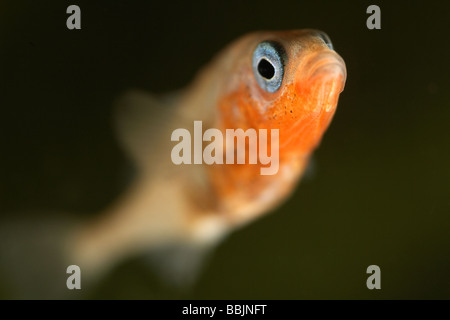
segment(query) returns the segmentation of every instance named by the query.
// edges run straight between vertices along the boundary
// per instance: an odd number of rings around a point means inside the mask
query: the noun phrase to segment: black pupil
[[[262,77],[267,78],[265,79],[270,79],[274,76],[275,72],[275,70],[273,66],[270,62],[265,59],[261,59],[261,60],[258,65],[258,71]]]

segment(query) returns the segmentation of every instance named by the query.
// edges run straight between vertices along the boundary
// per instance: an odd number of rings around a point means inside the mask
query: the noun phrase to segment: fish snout
[[[326,50],[328,51],[321,52],[311,57],[305,66],[308,70],[306,73],[297,71],[296,81],[298,86],[297,90],[304,92],[303,88],[310,88],[307,92],[309,102],[305,107],[311,111],[317,111],[334,112],[338,101],[339,95],[344,89],[346,78],[346,67],[342,58],[335,52],[331,50]]]

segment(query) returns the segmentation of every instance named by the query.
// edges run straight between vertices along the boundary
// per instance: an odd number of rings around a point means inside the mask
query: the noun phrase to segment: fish
[[[280,31],[256,31],[242,36],[223,49],[201,70],[184,90],[157,96],[140,90],[132,90],[117,100],[114,121],[118,139],[124,151],[136,167],[137,175],[126,191],[92,220],[81,222],[67,232],[60,242],[65,262],[79,266],[84,277],[97,280],[121,261],[143,252],[152,253],[151,264],[160,277],[171,283],[192,283],[198,276],[202,263],[208,253],[232,232],[273,211],[290,197],[304,174],[314,151],[319,145],[335,114],[340,93],[344,90],[347,74],[345,62],[334,49],[330,39],[323,31],[311,29]],[[275,174],[261,174],[261,169],[268,166],[260,159],[255,163],[176,164],[170,159],[175,143],[171,138],[173,132],[181,127],[192,132],[195,121],[201,121],[203,131],[214,127],[226,136],[226,130],[254,129],[260,142],[258,149],[264,144],[270,151],[276,141],[277,153],[270,154],[278,164]],[[237,156],[243,147],[249,148],[249,138],[243,145],[235,144],[231,151]],[[277,137],[261,134],[277,131]],[[222,151],[223,156],[231,150],[224,146]],[[201,153],[207,143],[200,147]]]

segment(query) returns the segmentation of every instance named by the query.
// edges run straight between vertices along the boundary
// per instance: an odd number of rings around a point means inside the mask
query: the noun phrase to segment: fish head
[[[279,143],[280,157],[294,155],[307,157],[319,143],[330,123],[336,110],[339,95],[343,91],[346,79],[346,67],[344,61],[335,51],[327,35],[321,31],[308,29],[304,30],[253,33],[240,40],[230,52],[235,62],[228,66],[229,76],[225,83],[219,106],[224,126],[231,128],[279,129]]]

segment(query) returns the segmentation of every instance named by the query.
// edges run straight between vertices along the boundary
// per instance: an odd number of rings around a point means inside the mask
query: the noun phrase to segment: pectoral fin
[[[213,246],[212,244],[202,245],[185,243],[183,244],[179,243],[158,248],[148,253],[147,260],[153,271],[164,283],[177,288],[187,288],[195,283],[210,256]]]

